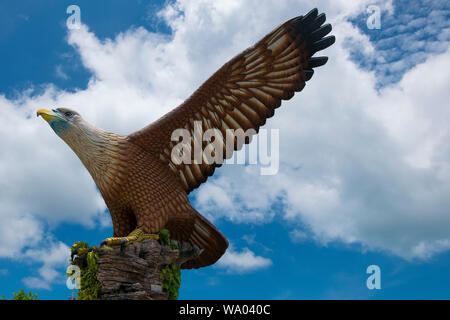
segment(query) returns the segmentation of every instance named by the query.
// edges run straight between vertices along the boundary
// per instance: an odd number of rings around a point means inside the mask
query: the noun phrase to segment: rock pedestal
[[[121,249],[119,246],[115,247],[105,247],[95,248],[91,254],[95,253],[95,261],[92,255],[88,257],[89,253],[81,254],[73,259],[73,264],[78,265],[81,269],[81,288],[80,292],[84,290],[83,285],[83,273],[94,272],[88,265],[97,263],[96,276],[90,276],[90,278],[96,278],[97,284],[88,284],[86,279],[84,286],[98,286],[98,293],[96,298],[104,300],[167,300],[169,297],[167,286],[163,286],[165,281],[174,281],[166,278],[172,274],[167,270],[175,270],[172,265],[177,259],[179,254],[178,250],[173,249],[169,246],[161,244],[156,240],[150,239],[138,243],[133,243]],[[79,294],[79,298],[84,295]],[[177,287],[176,296],[178,291]]]

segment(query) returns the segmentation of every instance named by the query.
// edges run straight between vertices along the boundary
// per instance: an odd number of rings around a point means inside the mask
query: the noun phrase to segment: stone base
[[[120,246],[114,247],[103,247],[95,249],[98,255],[97,263],[98,267],[96,276],[99,283],[99,298],[103,300],[168,300],[168,293],[163,291],[163,281],[160,276],[161,270],[176,261],[179,254],[178,250],[173,250],[168,246],[160,244],[157,240],[150,239],[128,245],[121,250]],[[82,269],[87,267],[86,254],[78,256],[74,259],[74,263]]]

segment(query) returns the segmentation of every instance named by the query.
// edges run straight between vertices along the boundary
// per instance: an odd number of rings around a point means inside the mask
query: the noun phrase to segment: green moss
[[[178,300],[179,289],[181,284],[181,275],[180,268],[173,263],[160,270],[160,277],[163,281],[163,290],[169,294],[168,299],[171,300]],[[174,250],[178,250],[178,248],[175,244],[171,242],[170,237],[170,233],[168,229],[163,229],[157,233],[159,235],[161,243],[165,245],[170,247]]]
[[[165,229],[163,229],[156,233],[159,237],[160,240],[162,244],[166,245],[170,245],[170,234],[169,230]]]
[[[158,232],[155,234],[159,235],[159,239],[162,244],[170,247],[174,250],[178,250],[178,248],[175,244],[171,242],[170,237],[170,233],[168,229],[163,229]]]
[[[163,290],[169,294],[168,299],[171,300],[178,300],[179,289],[181,284],[181,275],[180,268],[173,263],[160,270],[160,277],[163,281]]]
[[[12,299],[10,300],[39,300],[37,294],[32,294],[34,293],[30,292],[27,294],[25,293],[23,289],[20,289],[20,292],[16,293],[15,291],[13,294],[14,295]],[[6,300],[4,296],[2,296],[0,300]]]
[[[99,300],[100,285],[97,279],[98,259],[98,254],[95,249],[91,251],[84,254],[86,254],[87,267],[80,269],[81,274],[80,283],[81,288],[77,293],[77,300]],[[76,242],[72,247],[72,252],[77,249],[88,249],[89,247],[87,243],[81,242]]]
[[[82,248],[88,249],[89,247],[89,246],[86,242],[78,241],[80,242],[75,242],[72,246],[71,250],[72,254],[74,251],[79,249]]]
[[[100,285],[97,279],[97,275],[98,263],[97,264],[98,256],[98,252],[92,251],[87,253],[87,268],[81,270],[81,288],[77,295],[77,300],[95,300],[99,299]]]

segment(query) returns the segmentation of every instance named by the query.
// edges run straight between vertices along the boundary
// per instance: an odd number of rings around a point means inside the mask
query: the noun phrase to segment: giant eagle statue
[[[127,244],[149,238],[164,227],[169,230],[172,238],[180,243],[187,243],[199,249],[199,254],[194,258],[183,263],[181,267],[186,269],[204,267],[215,263],[224,253],[228,246],[228,241],[217,228],[191,206],[188,194],[207,180],[222,163],[205,161],[186,163],[175,161],[171,155],[176,143],[171,138],[175,129],[183,128],[193,132],[196,122],[205,130],[212,129],[219,130],[223,137],[227,137],[227,129],[258,130],[280,105],[282,100],[287,100],[304,88],[306,82],[313,76],[314,68],[324,65],[328,57],[312,57],[335,42],[335,36],[327,36],[332,29],[331,24],[325,24],[325,13],[319,14],[317,9],[313,9],[308,14],[290,19],[269,33],[253,46],[228,61],[179,106],[146,127],[129,135],[121,135],[103,130],[88,123],[77,112],[66,108],[48,109],[39,109],[36,114],[46,120],[57,135],[69,145],[89,172],[102,195],[112,218],[114,235],[101,243],[111,246]],[[222,147],[224,156],[243,146],[227,146],[224,140],[216,138],[214,142]],[[193,144],[198,138],[194,136],[189,140]]]

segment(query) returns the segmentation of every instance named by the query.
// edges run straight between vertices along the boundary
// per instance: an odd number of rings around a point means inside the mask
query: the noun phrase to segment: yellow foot
[[[108,245],[106,246],[111,246],[120,245],[121,247],[122,248],[132,243],[139,242],[140,242],[147,239],[153,239],[157,240],[159,239],[159,235],[146,233],[141,229],[135,229],[135,230],[131,232],[128,236],[124,237],[111,237],[106,239],[102,241],[101,246]]]

